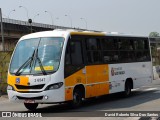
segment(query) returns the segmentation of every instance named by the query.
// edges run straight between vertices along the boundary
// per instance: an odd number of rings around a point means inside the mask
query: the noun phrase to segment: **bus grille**
[[[42,89],[43,88],[45,84],[40,84],[42,85],[37,85],[29,86],[17,85],[15,85],[17,89]]]
[[[23,93],[39,93],[43,91],[18,91],[16,92]]]
[[[42,100],[43,98],[43,96],[35,97],[28,97],[30,98],[26,97],[22,97],[18,96],[16,97],[20,100],[30,99],[28,100]]]

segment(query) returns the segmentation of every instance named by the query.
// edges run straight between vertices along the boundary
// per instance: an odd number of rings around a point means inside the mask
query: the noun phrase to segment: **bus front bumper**
[[[18,102],[25,103],[23,102],[39,103],[54,103],[63,102],[64,100],[64,94],[59,94],[61,93],[64,93],[64,91],[62,92],[62,90],[61,89],[58,89],[54,90],[49,90],[36,93],[23,93],[11,90],[7,90],[8,94],[8,97],[11,102]]]

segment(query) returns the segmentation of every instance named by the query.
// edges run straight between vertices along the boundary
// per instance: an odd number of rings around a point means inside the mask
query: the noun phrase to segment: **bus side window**
[[[87,50],[95,50],[99,49],[99,44],[97,43],[97,39],[93,38],[90,38],[86,40],[86,46],[87,44],[86,48],[87,46]]]
[[[67,65],[71,64],[69,65],[79,65],[83,64],[83,59],[82,55],[81,42],[79,41],[74,40],[76,41],[71,41],[70,44],[67,45],[66,53],[65,57],[66,55],[65,60],[65,64]]]
[[[64,73],[65,77],[67,77],[71,75],[77,71],[78,70],[82,68],[83,66],[83,62],[84,64],[83,60],[82,49],[81,41],[79,41],[75,39],[70,39],[67,46],[65,57],[65,64]]]
[[[138,62],[146,61],[150,61],[151,60],[150,57],[149,43],[148,39],[141,38],[137,38],[136,41],[136,58]]]
[[[145,50],[149,50],[149,44],[148,40],[145,40],[144,43],[144,48]]]
[[[134,41],[132,40],[128,41],[130,42],[129,46],[129,50],[135,50]]]
[[[102,58],[100,46],[100,39],[96,38],[90,38],[86,39],[86,44],[87,58],[87,63],[90,64],[97,64],[102,63]]]
[[[71,57],[72,65],[79,65],[83,64],[83,59],[82,55],[81,42],[79,41],[73,41],[70,43],[71,53]]]
[[[68,42],[65,54],[65,60],[64,73],[65,78],[66,77],[70,75],[70,73],[72,73],[71,63],[70,54],[70,46],[69,42]]]
[[[68,45],[66,51],[65,63],[66,65],[70,65],[71,63],[70,54]]]
[[[138,38],[136,42],[137,42],[136,46],[137,44],[137,50],[144,50],[144,40],[139,39]]]

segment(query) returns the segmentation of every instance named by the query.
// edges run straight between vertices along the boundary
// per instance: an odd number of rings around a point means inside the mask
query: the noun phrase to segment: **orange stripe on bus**
[[[98,65],[86,66],[86,68],[84,68],[73,74],[65,79],[65,88],[66,86],[65,92],[65,96],[66,100],[72,100],[73,96],[73,89],[77,84],[81,84],[84,85],[85,89],[85,97],[87,98],[97,96],[108,94],[109,94],[109,82],[108,84],[109,78],[109,68],[107,64],[103,65]],[[86,71],[86,73],[83,73],[83,71]],[[73,87],[69,89],[67,87]],[[83,70],[84,69],[86,70]]]
[[[23,76],[14,76],[10,74],[8,74],[8,84],[12,86],[13,86],[16,91],[28,91],[28,89],[22,90],[18,90],[15,85],[17,84],[17,85],[21,85],[28,86],[28,84],[27,84],[29,81],[29,77]],[[19,78],[20,82],[18,83],[16,81],[17,78]]]

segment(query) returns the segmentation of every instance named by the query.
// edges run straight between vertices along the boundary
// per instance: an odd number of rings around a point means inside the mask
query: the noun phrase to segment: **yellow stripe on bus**
[[[72,100],[73,98],[73,90],[76,85],[80,84],[84,85],[85,89],[85,96],[86,98],[98,96],[102,95],[109,94],[109,82],[108,84],[109,78],[109,68],[107,64],[105,65],[97,65],[87,66],[84,68],[73,74],[65,79],[65,88],[66,86],[65,93],[65,100]],[[85,70],[85,74],[84,72]]]
[[[16,91],[28,91],[28,89],[22,90],[24,89],[18,90],[15,85],[21,85],[28,86],[29,78],[25,76],[14,76],[10,74],[8,74],[8,84],[12,86],[13,86]],[[16,80],[18,77],[20,82],[16,82]]]
[[[105,34],[104,33],[96,32],[72,32],[69,34],[74,35],[86,35],[99,36],[105,36]]]

